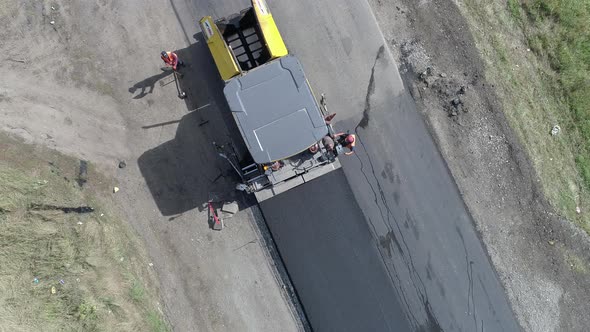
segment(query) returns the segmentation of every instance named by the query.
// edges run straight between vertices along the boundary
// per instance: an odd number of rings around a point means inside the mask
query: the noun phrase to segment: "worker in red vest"
[[[354,150],[356,142],[356,136],[353,134],[344,133],[341,133],[334,135],[334,139],[341,145],[345,148],[347,148],[351,151],[345,153],[345,155],[350,155],[354,153]]]
[[[177,71],[178,66],[183,66],[184,64],[182,60],[180,60],[176,53],[172,52],[161,51],[161,57],[165,64],[168,66],[172,67],[174,71]]]

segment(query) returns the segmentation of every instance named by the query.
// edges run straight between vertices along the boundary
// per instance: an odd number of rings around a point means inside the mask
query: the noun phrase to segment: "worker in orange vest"
[[[180,60],[176,53],[172,52],[161,51],[161,57],[165,64],[168,66],[172,67],[174,71],[177,71],[178,66],[183,66],[184,64],[182,60]]]
[[[351,151],[345,153],[345,155],[350,155],[354,153],[354,150],[356,142],[356,136],[353,134],[344,133],[341,133],[334,135],[334,139],[341,145],[345,148],[347,148]]]

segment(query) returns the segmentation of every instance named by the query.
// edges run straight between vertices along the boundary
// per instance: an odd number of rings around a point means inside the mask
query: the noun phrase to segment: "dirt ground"
[[[584,331],[590,326],[590,295],[587,291],[590,287],[590,241],[585,233],[557,215],[543,197],[535,172],[513,132],[509,127],[494,92],[494,86],[487,83],[484,64],[474,43],[469,28],[458,7],[462,3],[449,0],[408,1],[404,0],[369,0],[391,49],[397,58],[401,73],[440,148],[474,218],[476,226],[507,292],[512,306],[523,329],[527,331]]]
[[[117,196],[121,210],[145,241],[159,279],[166,312],[175,330],[188,330],[197,325],[202,330],[296,330],[298,322],[278,279],[276,268],[269,263],[263,237],[255,231],[256,211],[244,208],[223,233],[211,233],[206,222],[206,211],[201,209],[187,210],[205,202],[211,186],[223,191],[228,184],[222,181],[212,186],[219,172],[213,168],[204,172],[204,182],[181,173],[172,180],[197,185],[198,191],[188,193],[191,199],[172,204],[164,199],[154,201],[153,192],[163,196],[186,194],[184,186],[165,188],[149,180],[149,174],[162,174],[199,154],[207,161],[214,160],[214,153],[198,144],[200,136],[190,136],[190,129],[204,122],[196,113],[187,114],[187,104],[177,99],[172,76],[160,70],[159,50],[187,47],[169,6],[156,1],[24,1],[0,0],[0,20],[10,23],[0,31],[0,49],[4,55],[0,65],[0,129],[32,143],[42,144],[90,161],[109,176],[116,177],[121,190]],[[450,0],[369,0],[409,87],[457,182],[522,326],[526,331],[584,331],[590,324],[590,266],[590,243],[587,236],[554,213],[541,194],[534,171],[505,120],[491,86],[486,82],[484,66],[456,3]],[[174,158],[170,151],[183,151],[188,145],[200,148],[185,158]],[[197,100],[197,106],[215,105],[215,101]],[[119,160],[127,160],[128,168],[116,169]]]
[[[207,127],[199,126],[205,121],[221,121],[212,115],[219,114],[214,100],[204,100],[198,89],[186,87],[195,105],[178,99],[172,71],[163,71],[159,54],[161,50],[191,51],[169,2],[100,0],[92,1],[22,1],[0,0],[0,20],[7,23],[0,32],[0,49],[4,55],[0,65],[0,129],[29,143],[45,145],[89,162],[113,181],[108,186],[121,188],[115,198],[119,212],[126,218],[143,240],[160,283],[160,291],[166,315],[174,329],[180,331],[217,331],[222,330],[291,331],[300,329],[298,317],[290,302],[289,287],[284,285],[256,223],[261,219],[257,210],[238,197],[221,197],[239,200],[240,212],[226,222],[227,227],[221,233],[210,230],[205,204],[211,191],[225,192],[231,184],[218,169],[216,153],[210,144],[202,144]],[[196,77],[196,69],[189,66],[185,75]],[[203,112],[187,112],[203,105]],[[126,168],[117,167],[122,160],[126,162]]]

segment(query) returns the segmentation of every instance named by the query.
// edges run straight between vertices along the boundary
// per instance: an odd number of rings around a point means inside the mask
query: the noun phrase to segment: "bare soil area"
[[[22,1],[0,0],[0,20],[5,23],[0,34],[0,50],[4,56],[0,64],[0,129],[29,143],[45,145],[77,158],[86,160],[111,182],[105,183],[115,202],[112,208],[130,224],[143,240],[160,284],[163,311],[174,329],[180,331],[218,331],[222,330],[287,331],[298,330],[300,322],[265,243],[264,235],[258,232],[258,212],[238,197],[221,197],[239,201],[240,210],[220,233],[210,229],[206,204],[212,192],[226,192],[231,184],[218,169],[218,159],[207,135],[214,132],[224,137],[224,130],[213,130],[220,113],[214,100],[207,100],[210,78],[203,73],[213,73],[214,68],[209,56],[191,48],[169,2],[100,0],[90,1]],[[188,61],[184,79],[178,83],[170,70],[161,70],[160,50],[175,50],[186,59],[206,59],[206,71]],[[183,84],[189,97],[184,101],[177,98],[176,83]],[[201,106],[204,111],[187,113]],[[119,168],[120,161],[125,161],[127,167]],[[115,185],[121,190],[113,194]]]
[[[469,208],[486,248],[508,294],[512,306],[523,329],[527,331],[584,331],[590,326],[590,295],[587,291],[590,287],[590,242],[586,233],[555,213],[544,197],[534,168],[514,132],[509,126],[494,87],[486,78],[486,67],[474,42],[471,31],[456,2],[450,0],[424,1],[389,0],[369,0],[391,49],[397,58],[401,73],[443,154]]]

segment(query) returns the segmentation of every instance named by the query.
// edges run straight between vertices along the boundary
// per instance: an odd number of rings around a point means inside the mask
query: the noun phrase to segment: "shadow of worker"
[[[218,157],[206,133],[198,125],[203,121],[198,112],[193,112],[186,115],[180,120],[175,138],[143,153],[138,160],[138,166],[160,211],[163,216],[170,216],[180,214],[196,208],[202,209],[204,205],[209,199],[209,192],[230,192],[234,190],[235,180],[228,178],[227,166],[222,159]]]
[[[133,95],[137,90],[141,90],[139,94],[134,96],[133,99],[140,99],[153,92],[156,82],[168,76],[172,75],[173,72],[171,68],[170,69],[166,68],[161,68],[161,73],[154,75],[134,84],[134,85],[127,90]]]

